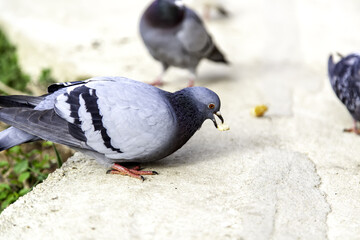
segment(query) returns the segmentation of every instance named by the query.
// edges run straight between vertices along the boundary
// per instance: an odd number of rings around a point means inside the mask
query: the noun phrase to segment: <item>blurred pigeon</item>
[[[220,100],[216,93],[204,87],[198,87],[186,88],[173,93],[167,92],[147,84],[120,77],[100,77],[76,82],[53,84],[48,89],[48,94],[40,97],[22,96],[0,96],[0,120],[12,126],[0,133],[0,151],[22,143],[43,139],[66,145],[93,157],[99,162],[112,168],[111,172],[143,179],[142,175],[156,174],[151,171],[138,171],[138,168],[129,169],[117,163],[134,162],[147,162],[161,159],[171,154],[183,146],[200,127],[206,119],[211,119],[218,129],[224,125],[217,125],[215,115],[224,123],[220,111]]]
[[[189,82],[188,86],[193,86],[196,75],[196,69],[201,59],[206,58],[215,62],[228,63],[224,56],[219,50],[213,42],[211,37],[207,32],[202,21],[194,11],[184,6],[180,0],[156,0],[147,8],[142,17],[140,23],[140,33],[145,44],[150,53],[154,58],[162,63],[163,69],[162,73],[152,85],[163,85],[162,78],[164,73],[170,66],[174,66],[188,69],[192,75]]]
[[[351,54],[345,57],[344,57],[339,54],[341,59],[338,63],[334,63],[332,55],[330,55],[328,62],[328,72],[330,80],[331,85],[333,89],[337,96],[341,101],[347,108],[354,120],[354,127],[350,129],[344,129],[344,131],[349,132],[355,132],[356,134],[360,134],[360,130],[357,125],[357,122],[360,121],[360,58],[360,54]]]

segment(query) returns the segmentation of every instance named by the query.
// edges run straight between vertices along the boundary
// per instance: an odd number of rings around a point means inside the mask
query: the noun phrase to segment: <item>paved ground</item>
[[[231,129],[227,132],[217,132],[210,121],[179,151],[165,159],[145,166],[156,171],[161,175],[148,177],[145,182],[121,176],[105,175],[106,169],[81,154],[77,154],[28,194],[6,209],[0,217],[0,239],[7,239],[83,239],[107,239],[111,238],[134,239],[360,239],[360,172],[359,137],[341,132],[343,128],[351,126],[352,120],[342,104],[337,100],[329,85],[326,73],[326,64],[329,53],[338,51],[345,54],[359,49],[359,42],[360,4],[357,0],[338,1],[282,0],[256,1],[226,1],[232,14],[231,19],[216,19],[206,22],[209,31],[232,63],[230,67],[221,66],[204,61],[199,68],[199,79],[195,84],[211,88],[219,94],[222,100],[222,112]],[[137,28],[139,15],[147,4],[140,1],[121,2],[112,0],[96,1],[50,1],[0,0],[0,24],[19,47],[21,63],[28,72],[35,76],[41,67],[51,67],[59,80],[73,80],[79,77],[105,75],[120,75],[147,82],[152,81],[161,69],[147,53],[140,40]],[[186,86],[187,72],[173,69],[166,76],[166,89],[172,91]],[[258,104],[266,104],[271,108],[264,118],[256,119],[249,115],[250,108]]]

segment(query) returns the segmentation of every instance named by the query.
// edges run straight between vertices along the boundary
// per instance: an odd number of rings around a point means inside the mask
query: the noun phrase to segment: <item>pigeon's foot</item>
[[[360,135],[360,129],[356,128],[348,128],[350,129],[345,129],[342,131],[350,133],[352,132],[358,135]]]
[[[353,132],[358,135],[360,135],[360,128],[359,128],[356,120],[354,120],[354,123],[353,128],[345,129],[342,131],[347,132]]]
[[[163,86],[164,84],[164,83],[161,79],[157,79],[151,83],[150,84],[150,85],[155,86]]]
[[[112,167],[112,170],[110,170],[106,173],[113,174],[118,174],[125,175],[145,181],[144,180],[146,179],[141,175],[155,175],[159,174],[155,171],[140,171],[140,166],[136,166],[132,168],[127,168],[123,166],[118,164],[114,164]]]

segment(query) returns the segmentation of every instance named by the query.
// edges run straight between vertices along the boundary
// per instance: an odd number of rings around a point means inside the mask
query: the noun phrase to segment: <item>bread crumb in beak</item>
[[[227,124],[219,124],[218,126],[218,130],[222,131],[226,131],[231,129],[230,128]]]

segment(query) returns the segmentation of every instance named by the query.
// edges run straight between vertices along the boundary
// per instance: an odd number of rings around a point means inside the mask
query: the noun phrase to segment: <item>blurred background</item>
[[[160,68],[148,54],[139,36],[138,25],[141,14],[150,2],[137,0],[126,3],[120,1],[108,0],[101,2],[77,0],[60,2],[41,0],[30,2],[23,0],[1,1],[0,2],[0,25],[12,42],[17,46],[20,63],[24,71],[34,79],[38,78],[43,68],[50,68],[54,77],[59,81],[67,81],[82,77],[104,75],[125,75],[131,78],[145,81],[157,74]],[[206,25],[216,42],[232,62],[232,70],[269,63],[280,62],[303,64],[320,68],[331,51],[347,52],[355,51],[358,43],[358,33],[360,2],[355,0],[335,1],[308,0],[236,1],[226,0],[221,2],[229,10],[229,18],[223,18],[212,11],[212,18],[206,20]],[[187,5],[194,7],[203,17],[203,0],[186,0]],[[232,78],[239,78],[235,74]]]

